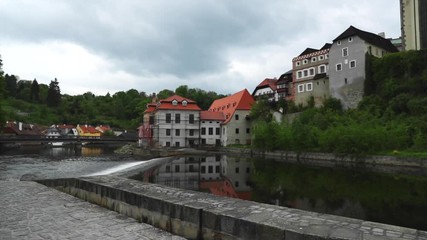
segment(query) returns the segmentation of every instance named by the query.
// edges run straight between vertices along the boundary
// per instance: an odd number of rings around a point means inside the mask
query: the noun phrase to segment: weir
[[[146,183],[116,176],[95,176],[78,178],[37,180],[41,183],[85,200],[118,212],[172,233],[191,239],[297,239],[359,239],[414,239],[427,240],[427,232],[413,229],[324,214],[322,214],[283,207],[224,197],[203,193]]]

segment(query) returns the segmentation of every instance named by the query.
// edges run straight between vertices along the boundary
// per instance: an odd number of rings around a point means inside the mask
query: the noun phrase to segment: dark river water
[[[201,157],[178,157],[174,160],[147,170],[134,178],[143,181],[161,184],[174,187],[206,192],[214,194],[312,211],[337,215],[407,227],[423,230],[427,230],[427,177],[401,174],[391,174],[371,172],[359,169],[339,169],[307,166],[296,164],[275,162],[270,160],[238,158],[221,155],[213,155]],[[17,181],[26,176],[35,176],[43,178],[56,178],[84,176],[93,174],[128,164],[140,162],[142,158],[135,156],[125,156],[113,154],[117,146],[110,147],[72,148],[23,148],[0,152],[0,181]]]

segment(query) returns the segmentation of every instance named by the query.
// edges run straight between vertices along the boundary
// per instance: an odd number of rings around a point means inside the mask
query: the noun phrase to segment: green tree
[[[16,97],[17,93],[17,79],[15,75],[10,75],[6,74],[5,76],[6,86],[7,95],[11,97]]]
[[[38,103],[40,98],[40,90],[39,85],[36,79],[34,79],[31,86],[31,95],[30,97],[32,101]]]
[[[49,84],[49,86],[47,98],[47,105],[51,107],[55,107],[59,106],[61,99],[61,95],[60,90],[59,83],[56,78]]]
[[[3,127],[6,120],[6,115],[3,109],[3,100],[5,99],[6,95],[6,85],[5,80],[3,75],[4,73],[2,67],[3,66],[1,56],[0,54],[0,132],[4,131],[3,130]]]

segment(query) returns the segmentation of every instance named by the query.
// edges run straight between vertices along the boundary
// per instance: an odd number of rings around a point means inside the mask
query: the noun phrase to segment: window
[[[175,136],[180,136],[180,129],[176,129],[175,134]]]
[[[201,173],[206,173],[206,166],[201,166]]]
[[[325,59],[328,59],[329,55],[330,54],[326,54],[325,57]]]
[[[250,128],[247,128],[246,131],[247,134],[251,133],[250,132]]]
[[[194,129],[190,129],[189,132],[189,136],[194,136]]]
[[[326,71],[326,65],[320,65],[318,68],[318,72],[321,73],[325,73]]]
[[[179,165],[175,165],[175,172],[180,172],[180,166]]]
[[[239,173],[239,167],[236,167],[235,169],[235,173]]]
[[[236,181],[235,183],[235,187],[239,187],[239,181]]]
[[[208,173],[213,173],[213,166],[208,166]]]
[[[304,78],[305,77],[309,76],[308,75],[308,70],[307,69],[303,71]]]
[[[296,66],[300,66],[301,62],[300,64],[300,61],[297,61],[296,64]]]
[[[324,56],[322,55],[321,55],[317,58],[319,58],[319,61],[324,60]]]
[[[353,38],[351,37],[349,37],[348,40],[348,42],[353,42]]]
[[[171,129],[166,129],[166,136],[170,136],[171,134]]]
[[[188,102],[185,100],[183,100],[182,103],[183,106],[187,106]]]
[[[218,126],[216,129],[216,135],[220,135],[220,128]]]
[[[237,114],[235,114],[235,120],[239,120],[239,115]]]
[[[304,92],[304,84],[300,84],[299,86],[298,84],[298,92],[301,93],[299,92]]]
[[[310,68],[309,71],[310,76],[314,76],[315,74],[315,69],[314,68]]]
[[[349,83],[348,82],[348,79],[346,77],[344,80],[345,84]]]
[[[171,171],[171,167],[169,166],[170,165],[166,166],[166,173],[169,173]]]
[[[180,123],[180,114],[175,114],[175,123]]]
[[[209,131],[209,135],[213,135],[213,128],[211,127],[207,130]]]
[[[176,106],[178,103],[178,101],[177,100],[173,100],[172,103],[172,105]]]
[[[356,66],[356,60],[351,60],[353,61],[350,61],[349,67],[351,68],[355,68]]]
[[[190,124],[194,124],[194,114],[190,114],[189,117],[189,122]]]
[[[220,173],[220,166],[218,165],[216,166],[215,167],[215,171],[216,173]]]
[[[166,123],[171,123],[171,115],[172,114],[168,113],[166,115]]]
[[[344,57],[348,56],[348,48],[343,48],[342,51],[342,56]]]
[[[306,59],[304,59],[302,63],[304,64],[302,65],[304,65],[308,63],[308,60]]]
[[[302,71],[298,71],[297,74],[297,79],[303,78],[302,77]]]
[[[311,60],[311,62],[316,62],[317,60],[317,58],[316,57],[312,57]]]
[[[336,64],[336,71],[341,71],[342,69],[342,64],[340,63],[338,64]]]
[[[180,147],[180,142],[176,142],[175,145],[176,147]]]
[[[337,43],[337,45],[341,45],[341,40],[338,40]]]
[[[236,128],[235,131],[236,134],[239,134],[239,128]]]
[[[171,143],[170,142],[166,142],[166,147],[170,147]]]
[[[307,83],[306,86],[306,91],[312,91],[313,89],[313,84],[311,83]]]
[[[201,135],[206,135],[206,128],[204,127],[202,128],[201,129]]]

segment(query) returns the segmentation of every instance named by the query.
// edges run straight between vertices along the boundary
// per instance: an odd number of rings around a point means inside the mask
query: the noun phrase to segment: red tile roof
[[[201,109],[196,103],[195,101],[176,95],[174,95],[164,100],[160,100],[159,104],[157,104],[157,110],[183,110],[196,111],[200,111]],[[177,103],[175,106],[173,103],[174,99],[175,101],[176,99]],[[183,104],[184,101],[188,102],[186,103],[188,104]]]
[[[155,111],[156,107],[156,103],[149,103],[148,105],[147,103],[147,107],[145,111],[143,112],[146,113],[150,113],[154,111]]]
[[[83,132],[86,133],[90,133],[92,134],[97,133],[101,133],[93,127],[92,126],[78,125]]]
[[[57,128],[60,129],[71,129],[77,127],[73,125],[62,124],[64,125],[57,125]]]
[[[234,94],[227,97],[215,100],[210,107],[208,111],[215,112],[223,112],[226,118],[226,120],[224,124],[228,123],[236,110],[250,110],[255,101],[253,97],[248,91],[249,90],[245,89],[243,90],[238,92]]]
[[[223,121],[225,120],[225,116],[223,112],[216,112],[206,111],[202,111],[200,114],[200,119],[203,120],[210,120],[219,121]]]
[[[255,93],[258,89],[262,89],[268,87],[274,91],[277,89],[277,79],[271,79],[267,78],[265,79],[259,84],[258,85],[253,92],[254,95]]]

